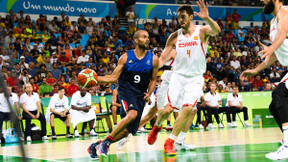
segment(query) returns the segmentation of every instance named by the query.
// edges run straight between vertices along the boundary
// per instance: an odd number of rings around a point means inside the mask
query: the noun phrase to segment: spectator
[[[48,140],[47,136],[46,135],[46,120],[43,114],[41,113],[40,112],[40,99],[37,93],[32,92],[32,88],[31,84],[27,83],[29,84],[25,84],[24,89],[26,93],[23,93],[20,98],[20,103],[22,107],[23,111],[23,119],[25,119],[26,130],[26,134],[27,136],[26,141],[31,141],[31,119],[38,119],[41,123],[41,130],[42,140]]]
[[[58,118],[64,122],[65,120],[66,124],[66,138],[72,138],[72,135],[70,134],[71,116],[69,112],[68,99],[64,94],[65,94],[65,90],[62,87],[58,89],[58,93],[53,95],[50,100],[50,102],[48,108],[48,112],[50,113],[47,113],[46,118],[50,118],[50,121],[52,133],[52,139],[57,139],[57,137],[55,131],[55,125],[54,118]]]
[[[27,69],[23,69],[21,75],[19,77],[20,80],[24,82],[24,84],[28,84],[29,82],[29,78],[31,77],[28,72]]]
[[[272,71],[269,76],[270,76],[271,80],[272,83],[277,82],[279,82],[281,80],[280,76],[277,71],[276,67],[273,67]]]
[[[86,63],[85,67],[88,68],[97,67],[96,66],[96,65],[93,61],[93,57],[92,59],[90,56],[89,61],[90,62]],[[91,66],[92,66],[93,67],[91,67]]]
[[[49,93],[49,95],[50,95],[52,91],[52,87],[51,86],[47,84],[47,82],[46,78],[43,78],[42,83],[39,87],[40,96],[43,96],[44,93]]]
[[[51,72],[53,76],[53,78],[58,79],[62,74],[61,69],[60,71],[57,67],[57,64],[55,63],[54,62],[52,66],[53,68],[51,71]]]
[[[241,67],[241,66],[239,61],[237,59],[236,61],[236,56],[233,56],[233,60],[231,60],[230,65],[232,67],[233,71],[237,71],[235,70]]]
[[[261,91],[263,88],[263,81],[262,81],[260,76],[258,75],[257,74],[256,78],[252,84],[253,90],[256,91]]]
[[[39,95],[40,94],[39,90],[39,86],[38,85],[34,83],[34,78],[31,77],[29,80],[29,84],[30,83],[32,87],[32,91],[38,94]]]
[[[38,68],[34,67],[35,63],[34,65],[34,62],[29,62],[29,65],[27,71],[28,69],[28,74],[32,77],[36,76],[38,71]]]
[[[126,12],[126,16],[128,21],[128,26],[130,26],[132,22],[133,23],[134,23],[135,15],[131,6],[129,9],[130,10]]]
[[[77,64],[85,67],[85,64],[88,63],[89,59],[89,57],[90,56],[86,55],[86,51],[82,51],[81,56],[79,56],[77,60]]]
[[[74,78],[73,77],[70,81],[70,84],[68,85],[67,92],[67,96],[70,97],[77,91],[79,90],[78,84],[77,86]]]
[[[234,9],[234,13],[232,15],[232,19],[233,21],[232,26],[233,24],[233,29],[239,29],[239,21],[241,18],[241,16],[237,13],[237,9]]]
[[[247,107],[244,107],[243,104],[242,95],[237,93],[239,92],[239,90],[237,86],[234,86],[233,89],[233,93],[230,93],[227,98],[227,107],[228,105],[230,110],[231,109],[233,123],[231,124],[232,123],[228,124],[232,127],[237,127],[236,120],[236,113],[243,112],[244,116],[244,126],[247,127],[251,127],[251,124],[248,123],[248,111]]]

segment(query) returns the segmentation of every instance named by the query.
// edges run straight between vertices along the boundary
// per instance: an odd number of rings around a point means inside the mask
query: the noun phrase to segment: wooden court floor
[[[229,129],[225,128],[205,131],[194,130],[187,134],[186,142],[195,144],[199,147],[194,151],[178,151],[176,157],[167,157],[162,152],[165,139],[168,137],[169,133],[164,130],[160,132],[158,139],[154,145],[147,145],[147,139],[148,133],[139,133],[135,136],[131,137],[126,146],[121,150],[117,150],[115,144],[111,145],[108,157],[100,157],[99,161],[116,162],[152,162],[165,161],[172,162],[177,161],[181,162],[188,161],[217,161],[221,162],[236,161],[240,162],[271,161],[265,158],[265,154],[272,151],[276,151],[280,144],[279,142],[282,138],[282,134],[278,128],[239,128]],[[97,137],[91,138],[87,136],[81,137],[77,139],[71,139],[59,138],[55,141],[49,140],[45,142],[39,141],[29,143],[25,143],[25,149],[29,161],[47,161],[80,162],[91,161],[86,148],[93,142],[104,137],[107,134],[101,134]],[[20,153],[18,144],[1,144],[0,151],[0,161],[21,161],[21,153]]]

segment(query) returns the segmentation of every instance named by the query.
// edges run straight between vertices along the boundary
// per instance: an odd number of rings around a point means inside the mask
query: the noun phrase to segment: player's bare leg
[[[158,111],[155,105],[153,108],[149,109],[148,113],[141,119],[139,126],[139,128],[143,127],[146,123],[153,119]]]
[[[174,142],[180,132],[185,126],[186,125],[191,112],[193,108],[192,106],[185,106],[180,114],[176,120],[175,119],[174,127],[169,137],[165,142],[164,147],[164,152],[168,155],[176,155],[176,151],[174,149]]]
[[[153,144],[154,144],[157,138],[157,136],[159,132],[162,128],[162,124],[169,116],[174,110],[168,103],[166,106],[161,108],[158,112],[158,116],[156,122],[148,136],[148,144],[152,145]]]
[[[190,145],[185,142],[186,133],[187,133],[192,123],[197,112],[197,109],[193,109],[190,113],[186,124],[182,129],[178,136],[178,137],[175,144],[175,149],[178,150],[193,150],[197,147],[194,145]]]

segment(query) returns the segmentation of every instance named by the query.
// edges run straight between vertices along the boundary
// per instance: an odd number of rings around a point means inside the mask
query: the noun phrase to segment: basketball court
[[[265,158],[265,154],[276,150],[280,145],[279,141],[283,138],[279,128],[247,128],[237,127],[239,128],[227,129],[228,128],[205,131],[194,130],[187,134],[186,142],[195,144],[199,147],[194,151],[177,151],[177,156],[165,156],[162,150],[165,139],[168,137],[169,132],[162,130],[159,135],[159,138],[154,145],[147,145],[147,139],[148,133],[137,133],[136,136],[132,136],[124,148],[121,150],[116,150],[116,144],[111,145],[109,153],[107,157],[100,156],[98,161],[125,162],[154,162],[165,161],[170,162],[177,161],[181,162],[186,161],[223,161],[227,162],[232,161],[245,161],[249,162],[260,161],[272,161]],[[76,162],[91,161],[87,149],[90,144],[95,141],[104,137],[107,133],[102,133],[97,137],[91,138],[87,135],[76,139],[68,139],[59,136],[56,141],[52,141],[51,138],[46,142],[38,141],[27,143],[24,145],[29,162],[39,161]],[[21,161],[21,155],[18,144],[1,144],[0,153],[0,161]]]

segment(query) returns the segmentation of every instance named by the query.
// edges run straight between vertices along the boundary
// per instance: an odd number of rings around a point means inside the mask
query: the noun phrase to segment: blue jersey
[[[120,94],[120,96],[135,96],[139,99],[143,99],[145,91],[146,93],[151,79],[152,78],[153,62],[153,55],[152,53],[148,51],[144,57],[140,60],[136,57],[133,50],[129,51],[127,51],[127,60],[122,72],[119,78],[119,83],[118,94]]]

